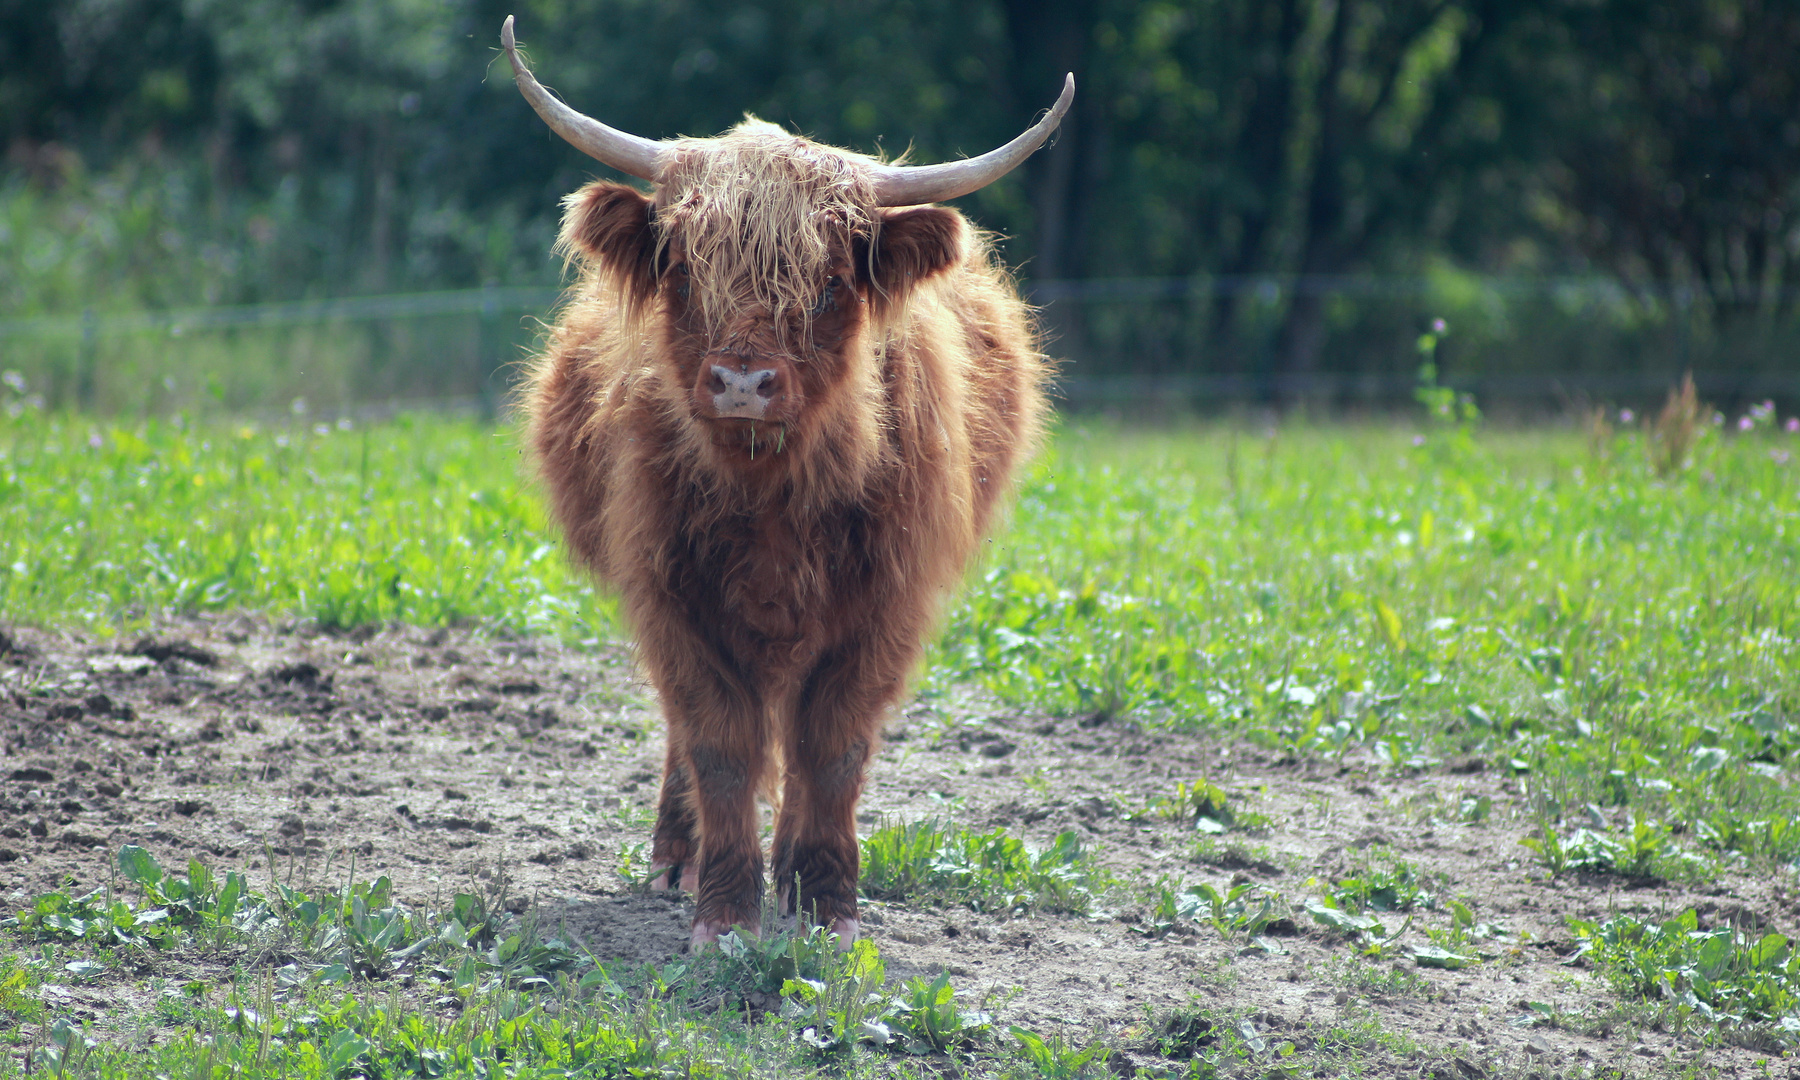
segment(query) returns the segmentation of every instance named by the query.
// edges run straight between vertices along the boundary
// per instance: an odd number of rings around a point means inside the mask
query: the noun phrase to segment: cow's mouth
[[[791,424],[777,420],[755,420],[725,418],[713,420],[711,427],[715,445],[751,461],[773,460],[788,452],[793,445]]]

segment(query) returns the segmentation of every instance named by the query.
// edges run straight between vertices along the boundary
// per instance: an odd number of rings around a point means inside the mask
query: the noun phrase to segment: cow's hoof
[[[692,863],[671,864],[659,864],[652,864],[652,875],[646,883],[650,892],[682,891],[693,892],[697,889],[698,867]]]
[[[693,924],[690,939],[690,953],[696,953],[706,949],[716,947],[719,939],[727,933],[735,932],[744,937],[759,937],[758,926],[750,925],[717,923],[704,920],[696,920]]]
[[[859,934],[860,924],[858,919],[840,917],[832,921],[831,930],[838,951],[847,952],[851,950]]]

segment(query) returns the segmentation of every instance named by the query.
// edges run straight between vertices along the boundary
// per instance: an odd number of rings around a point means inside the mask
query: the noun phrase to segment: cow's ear
[[[941,207],[916,207],[885,212],[869,262],[874,282],[880,292],[892,296],[901,296],[918,283],[955,265],[965,256],[967,223],[958,211]]]
[[[602,264],[615,273],[621,274],[634,285],[653,285],[653,269],[656,247],[651,215],[651,199],[627,185],[596,180],[566,198],[559,247],[568,254]]]

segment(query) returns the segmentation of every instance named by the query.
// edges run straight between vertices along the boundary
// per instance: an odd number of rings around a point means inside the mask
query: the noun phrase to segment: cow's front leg
[[[861,858],[855,830],[855,812],[881,714],[903,687],[903,666],[873,663],[865,651],[849,648],[828,655],[805,683],[785,739],[786,779],[773,850],[778,894],[783,914],[798,913],[837,934],[839,949],[849,949],[859,930],[857,891]]]
[[[652,680],[662,699],[669,745],[652,860],[662,868],[660,885],[691,888],[697,900],[691,940],[695,948],[710,944],[734,925],[758,933],[764,881],[755,798],[766,767],[767,719],[759,694],[719,641],[693,630],[691,619],[674,619],[654,610],[639,619],[641,648]],[[678,863],[682,868],[678,878],[670,872]]]
[[[690,799],[697,815],[700,836],[699,867],[695,884],[696,908],[691,940],[696,948],[712,943],[735,925],[753,934],[759,932],[764,879],[755,795],[760,783],[764,756],[760,729],[714,731],[687,748],[687,761],[692,784]]]

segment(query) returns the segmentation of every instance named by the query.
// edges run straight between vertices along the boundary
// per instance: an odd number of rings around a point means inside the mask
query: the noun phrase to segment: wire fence
[[[1436,356],[1445,383],[1489,401],[1553,409],[1593,400],[1651,400],[1689,370],[1703,393],[1730,403],[1768,398],[1800,403],[1800,339],[1790,319],[1747,320],[1753,333],[1735,331],[1718,317],[1721,298],[1678,287],[1643,290],[1601,277],[1232,275],[1035,281],[1022,286],[1048,332],[1050,350],[1062,364],[1059,391],[1064,407],[1206,409],[1298,399],[1330,408],[1389,407],[1410,402],[1418,377],[1417,335],[1437,319],[1450,323]],[[381,411],[397,401],[494,411],[503,403],[514,374],[564,293],[556,288],[491,286],[475,289],[180,309],[69,314],[0,319],[0,367],[21,371],[48,399],[104,410],[143,410],[211,403],[241,411],[274,408],[298,400],[323,410]],[[1315,367],[1297,372],[1280,368],[1282,318],[1301,297],[1320,301],[1324,324]],[[1794,297],[1762,289],[1724,300],[1758,311],[1792,309]]]
[[[177,337],[191,331],[231,327],[275,327],[343,322],[362,322],[453,315],[497,316],[502,313],[551,309],[561,295],[561,290],[529,287],[489,287],[477,289],[241,305],[114,313],[83,312],[79,314],[0,320],[0,340],[15,338],[93,337],[102,334],[129,334],[161,331]]]

